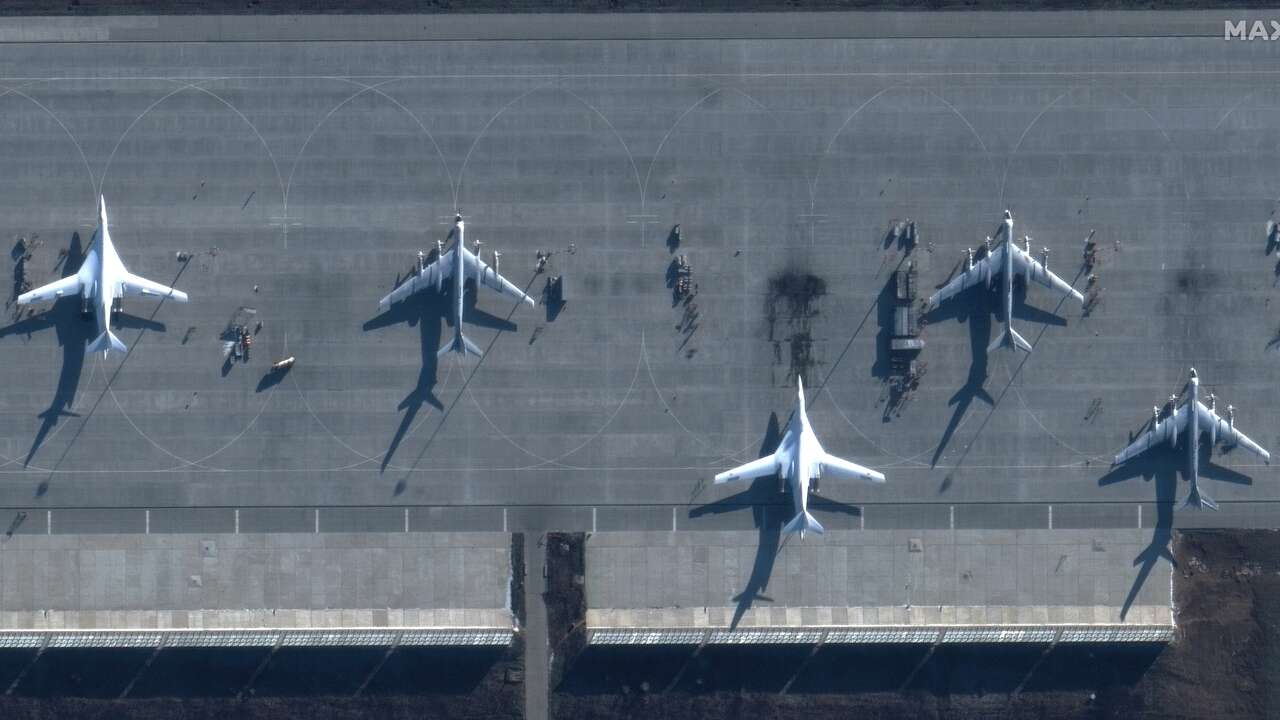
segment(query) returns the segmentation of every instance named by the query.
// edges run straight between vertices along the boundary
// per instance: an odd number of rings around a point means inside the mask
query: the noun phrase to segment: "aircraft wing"
[[[453,264],[452,257],[456,247],[445,253],[424,268],[416,275],[401,284],[379,302],[380,310],[385,311],[393,304],[399,302],[425,288],[435,289],[441,285],[445,279],[451,277]]]
[[[170,298],[178,302],[188,302],[188,297],[184,292],[168,287],[134,274],[126,274],[121,284],[121,293],[127,297],[138,297],[136,296]]]
[[[1216,437],[1223,442],[1242,446],[1262,458],[1269,463],[1270,456],[1269,452],[1238,430],[1234,429],[1228,421],[1218,416],[1212,411],[1197,401],[1197,406],[1196,410],[1199,416],[1198,421],[1204,429],[1216,428]]]
[[[883,474],[835,456],[824,452],[820,460],[820,464],[823,476],[830,476],[845,479],[867,480],[874,483],[881,484],[885,482],[885,478]]]
[[[20,295],[17,299],[17,304],[22,305],[53,300],[68,295],[80,293],[82,285],[78,275],[70,275]]]
[[[1014,246],[1014,266],[1016,271],[1045,286],[1071,296],[1081,302],[1084,300],[1083,295],[1062,279],[1050,271],[1037,261],[1027,252]]]
[[[973,266],[961,274],[955,277],[929,299],[928,308],[931,310],[939,306],[942,302],[971,287],[980,284],[1000,271],[1002,257],[1001,253],[1006,251],[1007,242],[978,261],[974,262]]]
[[[1163,442],[1168,442],[1185,428],[1190,413],[1185,406],[1175,410],[1172,416],[1156,424],[1116,455],[1113,461],[1113,465],[1118,465],[1144,452],[1148,449]]]
[[[715,475],[714,484],[721,484],[733,481],[759,478],[775,474],[779,471],[779,466],[775,455],[768,455],[728,471]]]
[[[478,278],[478,283],[509,297],[516,300],[520,300],[532,306],[536,305],[535,300],[501,276],[474,254],[464,250],[464,262],[467,278]]]

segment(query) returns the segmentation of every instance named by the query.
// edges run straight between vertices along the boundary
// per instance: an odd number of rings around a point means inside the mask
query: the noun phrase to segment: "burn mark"
[[[812,369],[820,364],[814,353],[815,340],[812,334],[812,320],[820,314],[819,302],[827,293],[826,280],[812,274],[789,270],[770,278],[764,311],[768,329],[768,338],[774,344],[775,366],[786,366],[786,382],[793,385],[795,377],[808,377]]]
[[[1178,293],[1195,296],[1216,292],[1217,287],[1222,284],[1222,276],[1218,271],[1205,269],[1185,268],[1177,271],[1175,275],[1175,286]]]
[[[790,322],[801,322],[818,315],[817,303],[826,293],[826,282],[821,278],[811,274],[787,271],[770,279],[767,300],[766,315],[772,324],[780,315]]]

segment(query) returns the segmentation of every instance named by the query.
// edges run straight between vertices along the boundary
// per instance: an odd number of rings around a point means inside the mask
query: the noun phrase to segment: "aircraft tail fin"
[[[1000,347],[1005,346],[1017,348],[1029,353],[1032,351],[1032,346],[1010,326],[1007,324],[1002,332],[987,348],[987,352],[991,352]]]
[[[783,527],[783,534],[799,533],[803,536],[807,531],[821,536],[825,531],[822,525],[807,511],[802,511]]]
[[[127,348],[110,330],[106,330],[93,341],[86,345],[86,354],[98,352],[102,352],[105,358],[112,351],[123,353],[127,352]]]
[[[459,334],[460,339],[466,352],[479,357],[483,356],[483,352],[468,338],[465,335]]]
[[[1187,496],[1177,508],[1182,509],[1191,508],[1199,510],[1203,509],[1218,510],[1218,504],[1212,499],[1201,492],[1197,484],[1192,486]]]
[[[437,357],[440,358],[450,352],[457,352],[463,354],[469,353],[478,357],[483,356],[483,352],[468,338],[460,332],[457,332],[452,340],[444,344],[437,352]]]

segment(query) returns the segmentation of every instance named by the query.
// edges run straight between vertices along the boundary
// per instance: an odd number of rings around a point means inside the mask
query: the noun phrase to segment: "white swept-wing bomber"
[[[463,305],[466,279],[474,279],[478,291],[483,286],[532,306],[536,305],[534,300],[499,274],[497,267],[490,267],[476,254],[466,249],[464,241],[465,224],[461,215],[456,215],[452,233],[454,240],[453,246],[446,252],[442,250],[433,262],[420,268],[418,274],[396,288],[379,302],[379,309],[385,313],[392,305],[428,288],[440,293],[446,280],[450,281],[451,301],[454,324],[454,337],[439,349],[437,356],[441,356],[450,351],[481,356],[482,352],[462,331]]]
[[[1016,275],[1021,274],[1029,281],[1037,282],[1083,302],[1083,295],[1066,282],[1048,270],[1045,263],[1039,262],[1031,255],[1028,238],[1025,248],[1019,248],[1013,241],[1013,219],[1011,213],[1006,209],[1002,228],[1004,242],[992,250],[988,239],[988,251],[984,257],[975,262],[970,251],[967,269],[929,298],[928,309],[932,310],[948,299],[969,288],[981,283],[993,288],[997,275],[1002,283],[1005,327],[988,348],[989,352],[1000,346],[1016,347],[1028,352],[1032,349],[1031,345],[1012,328],[1013,282]]]
[[[125,353],[128,349],[111,331],[111,318],[120,308],[114,303],[125,297],[148,297],[167,298],[186,303],[189,299],[185,293],[128,272],[118,254],[111,239],[104,197],[100,196],[99,211],[99,225],[93,236],[90,246],[77,273],[22,294],[16,300],[21,305],[56,300],[66,296],[81,295],[84,313],[94,312],[100,333],[96,339],[86,344],[86,353],[102,352],[105,358],[111,351]]]
[[[1208,407],[1199,401],[1199,380],[1195,369],[1191,368],[1186,402],[1178,407],[1175,397],[1170,399],[1175,405],[1169,417],[1160,420],[1158,408],[1154,408],[1151,427],[1114,457],[1113,465],[1119,465],[1162,443],[1167,443],[1176,449],[1181,434],[1186,434],[1185,443],[1188,460],[1189,493],[1178,508],[1217,509],[1218,505],[1198,488],[1199,444],[1201,432],[1208,432],[1210,454],[1219,442],[1232,446],[1241,446],[1270,463],[1270,453],[1234,427],[1234,407],[1228,406],[1226,420],[1216,413],[1216,398],[1210,393]]]
[[[776,451],[772,454],[717,475],[714,484],[778,475],[789,485],[796,514],[783,528],[784,533],[799,533],[802,539],[806,532],[824,534],[824,528],[807,509],[809,492],[818,490],[818,479],[823,475],[845,479],[860,479],[879,484],[886,482],[883,474],[825,452],[813,431],[807,417],[803,385],[797,377],[798,391],[797,405]]]

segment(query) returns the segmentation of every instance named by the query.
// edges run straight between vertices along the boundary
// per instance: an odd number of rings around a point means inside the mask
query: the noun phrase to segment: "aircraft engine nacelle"
[[[81,314],[86,317],[90,315],[92,311],[91,304],[91,299],[88,293],[82,293],[81,298],[82,301],[81,306]]]
[[[442,265],[437,265],[436,280],[436,291],[441,293],[443,285],[443,269]],[[436,243],[437,247],[436,263],[443,263],[443,258],[444,254],[443,249],[443,244],[441,240],[437,239]]]
[[[813,494],[820,494],[820,476],[815,476],[810,479],[809,486],[809,492]]]
[[[989,289],[993,287],[992,263],[991,259],[992,255],[991,237],[985,238],[985,255],[984,259],[986,263],[984,267],[984,280]]]

